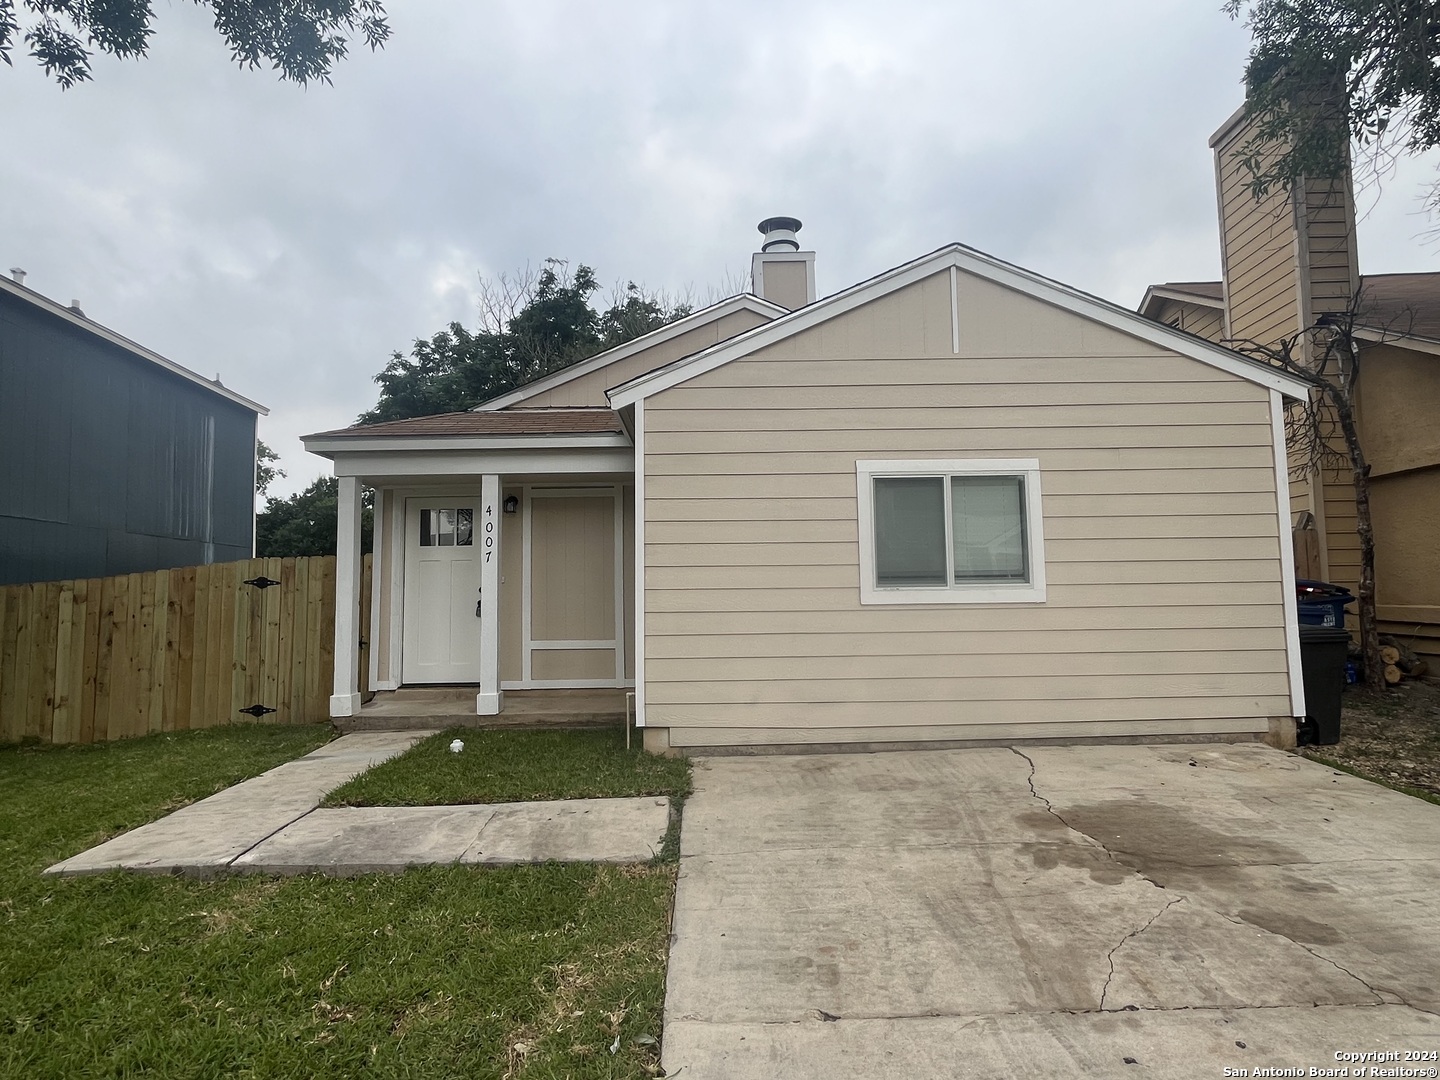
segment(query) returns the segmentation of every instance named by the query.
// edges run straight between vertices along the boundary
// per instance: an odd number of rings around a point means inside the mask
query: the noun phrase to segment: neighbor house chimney
[[[1257,200],[1249,185],[1251,177],[1238,155],[1249,143],[1255,130],[1241,107],[1212,138],[1219,208],[1226,337],[1271,346],[1298,335],[1303,356],[1309,357],[1309,330],[1324,313],[1346,311],[1360,286],[1355,240],[1355,208],[1350,174],[1337,179],[1299,178],[1288,192],[1277,185]],[[1261,148],[1262,155],[1278,155],[1280,148]]]
[[[19,267],[13,267],[9,269],[13,280],[16,284],[22,285],[26,276],[26,271]]]
[[[788,310],[794,310],[816,301],[814,251],[801,251],[797,236],[802,224],[797,218],[781,216],[764,219],[757,227],[764,237],[760,251],[752,256],[752,291],[757,295]]]

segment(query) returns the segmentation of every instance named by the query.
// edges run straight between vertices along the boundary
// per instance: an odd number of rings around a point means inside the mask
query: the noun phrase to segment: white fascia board
[[[1143,315],[1147,315],[1154,301],[1167,300],[1195,305],[1223,311],[1224,307],[1223,299],[1207,297],[1158,286],[1149,286],[1137,311]]]
[[[719,344],[639,377],[608,392],[612,408],[620,408],[681,383],[954,266],[967,273],[1045,302],[1139,339],[1196,360],[1293,398],[1305,399],[1309,393],[1305,383],[1197,337],[1148,319],[1137,313],[956,243]]]
[[[788,313],[786,309],[752,294],[738,294],[675,321],[639,337],[560,370],[474,407],[472,411],[482,412],[501,411],[568,382],[696,329],[708,323],[745,309],[772,318]]]
[[[629,446],[585,450],[573,449],[522,449],[475,451],[449,450],[416,451],[408,454],[352,452],[333,455],[335,476],[362,476],[367,482],[393,484],[431,481],[445,478],[476,477],[489,473],[505,476],[581,474],[628,475],[634,471],[634,452]]]
[[[339,453],[357,452],[407,454],[426,451],[483,451],[583,449],[630,447],[631,443],[625,433],[520,436],[383,436],[365,437],[351,436],[308,438],[302,440],[306,451],[329,457]]]
[[[1420,336],[1399,334],[1380,328],[1357,326],[1354,330],[1354,337],[1375,344],[1385,344],[1400,348],[1440,355],[1440,341]]]
[[[83,316],[76,315],[71,309],[7,278],[0,277],[0,289],[163,369],[260,415],[269,415],[269,409],[156,353],[149,349]]]

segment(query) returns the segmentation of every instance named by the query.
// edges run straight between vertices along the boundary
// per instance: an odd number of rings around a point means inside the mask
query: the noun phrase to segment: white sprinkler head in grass
[[[463,741],[457,738],[449,744],[449,748],[452,753],[459,753],[463,751],[464,747]]]

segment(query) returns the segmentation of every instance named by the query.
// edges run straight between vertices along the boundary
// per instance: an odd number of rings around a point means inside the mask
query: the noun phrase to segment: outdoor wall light
[[[504,514],[515,514],[518,510],[520,498],[514,495],[510,495],[504,500],[503,507]]]

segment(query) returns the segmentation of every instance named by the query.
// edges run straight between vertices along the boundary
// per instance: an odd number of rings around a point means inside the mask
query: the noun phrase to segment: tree
[[[1308,332],[1271,344],[1248,341],[1227,341],[1228,346],[1305,382],[1311,389],[1309,400],[1289,404],[1286,422],[1287,453],[1292,473],[1299,470],[1323,476],[1325,471],[1348,471],[1353,484],[1360,551],[1360,578],[1357,589],[1358,615],[1365,684],[1374,689],[1385,688],[1376,615],[1374,535],[1369,492],[1370,467],[1361,444],[1357,425],[1356,392],[1362,369],[1362,346],[1355,332],[1363,324],[1363,289],[1344,312],[1323,315]],[[1309,336],[1309,349],[1303,347],[1302,336]]]
[[[373,50],[381,48],[391,34],[381,0],[194,0],[212,13],[215,27],[230,47],[232,57],[239,66],[255,70],[267,61],[282,79],[306,85],[315,80],[329,83],[332,67],[346,56],[351,36],[357,35]],[[0,0],[0,59],[12,66],[10,53],[17,39],[25,41],[31,55],[65,90],[91,78],[89,46],[121,59],[145,57],[148,49],[154,13],[149,0]]]
[[[263,511],[257,516],[256,539],[256,557],[281,557],[335,555],[337,546],[338,500],[338,480],[331,476],[319,478],[301,492],[286,499],[269,498]],[[362,488],[362,552],[370,552],[373,547],[373,492]]]
[[[408,357],[398,352],[375,378],[381,389],[377,405],[358,418],[362,424],[464,410],[599,352],[642,335],[690,312],[689,303],[647,292],[633,282],[612,292],[608,308],[598,313],[590,302],[600,287],[593,269],[581,263],[572,276],[563,260],[547,259],[540,268],[482,280],[479,293],[480,325],[474,332],[455,322],[426,340],[417,338]]]
[[[1247,114],[1254,123],[1253,134],[1239,154],[1257,197],[1276,187],[1289,190],[1301,177],[1338,178],[1347,175],[1351,138],[1377,174],[1394,153],[1418,153],[1440,144],[1440,8],[1431,0],[1226,0],[1225,9],[1232,17],[1244,17],[1253,37],[1245,72]],[[1440,209],[1439,182],[1430,191],[1430,208]]]
[[[268,496],[269,487],[276,479],[286,477],[286,472],[274,463],[279,461],[279,455],[262,440],[257,440],[256,449],[256,495],[263,497]]]

